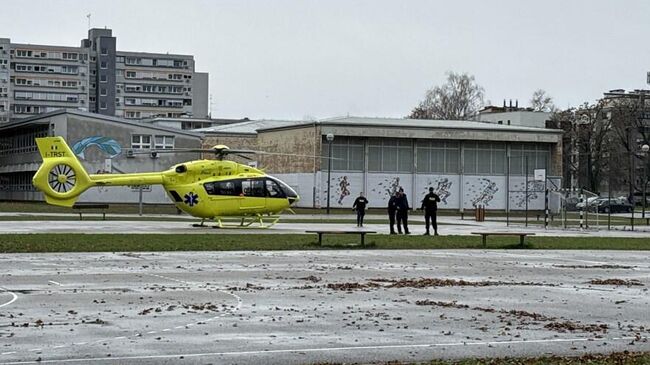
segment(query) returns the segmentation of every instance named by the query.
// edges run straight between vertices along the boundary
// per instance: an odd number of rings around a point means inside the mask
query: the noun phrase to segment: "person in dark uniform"
[[[408,227],[408,214],[409,206],[407,197],[404,192],[403,188],[399,188],[399,195],[396,202],[397,208],[396,216],[397,220],[398,233],[402,233],[402,227],[403,225],[404,234],[410,234]]]
[[[391,196],[388,202],[388,208],[387,206],[389,219],[390,229],[390,234],[396,234],[394,227],[396,219],[397,203],[397,199],[400,193],[396,191],[394,195]],[[401,234],[401,229],[398,225],[398,228],[400,231]]]
[[[363,192],[361,192],[354,202],[352,208],[356,211],[357,215],[357,227],[363,227],[363,221],[365,214],[366,207],[368,203],[368,201],[364,196]]]
[[[425,218],[426,231],[423,235],[430,235],[430,231],[429,227],[430,223],[434,230],[434,235],[438,236],[437,225],[437,204],[441,201],[439,196],[434,193],[433,187],[429,187],[429,192],[422,201],[422,209],[424,210]]]

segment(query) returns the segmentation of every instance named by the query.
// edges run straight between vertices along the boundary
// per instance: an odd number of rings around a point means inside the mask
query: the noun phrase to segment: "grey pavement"
[[[179,364],[306,364],[327,362],[422,361],[437,358],[556,355],[573,355],[619,351],[650,351],[647,338],[650,334],[650,252],[594,251],[371,250],[346,251],[108,253],[74,254],[0,254],[0,360],[2,364],[42,363]],[[611,285],[588,283],[595,279],[617,279]]]
[[[208,227],[198,228],[191,225],[199,221],[158,221],[154,220],[112,221],[93,220],[89,221],[78,221],[74,220],[54,221],[41,220],[35,221],[24,220],[12,221],[0,221],[0,233],[111,233],[134,234],[156,233],[167,234],[231,234],[235,233],[248,234],[301,234],[308,230],[318,229],[335,230],[349,230],[357,229],[355,224],[347,223],[315,223],[311,222],[299,223],[279,223],[268,229],[251,228],[247,229],[216,229]],[[481,231],[516,232],[531,232],[541,236],[574,237],[615,237],[646,238],[650,237],[650,230],[644,227],[635,231],[625,230],[580,230],[576,228],[566,230],[556,227],[545,229],[540,225],[530,225],[526,227],[521,224],[515,224],[508,226],[503,221],[493,221],[477,222],[452,218],[442,218],[439,232],[443,235],[471,235],[472,232]],[[389,234],[389,227],[385,224],[366,224],[363,229],[375,231],[381,234]],[[425,230],[423,223],[415,220],[409,225],[413,234],[422,234]]]

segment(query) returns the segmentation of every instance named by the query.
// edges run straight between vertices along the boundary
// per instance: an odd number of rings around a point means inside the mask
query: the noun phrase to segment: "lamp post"
[[[326,139],[328,143],[328,163],[327,186],[327,206],[326,211],[329,216],[330,213],[330,194],[331,184],[330,186],[332,155],[332,143],[334,139],[334,136],[331,132],[326,135]]]
[[[650,151],[650,145],[646,144],[641,145],[641,150],[644,155],[643,176],[643,190],[642,195],[643,203],[642,218],[645,218],[646,206],[646,191],[648,180],[647,172],[648,158],[648,151]]]

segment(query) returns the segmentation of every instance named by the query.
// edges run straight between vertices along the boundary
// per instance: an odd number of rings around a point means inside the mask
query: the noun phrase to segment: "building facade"
[[[198,118],[208,117],[208,73],[195,72],[194,56],[184,55],[118,51],[116,38],[110,29],[89,29],[88,38],[82,40],[79,47],[11,43],[9,38],[0,38],[0,122],[46,113],[59,109],[73,109],[106,115],[123,117],[129,119],[188,116]]]
[[[417,207],[423,195],[432,186],[441,197],[441,208],[461,211],[481,205],[493,210],[505,210],[544,209],[545,186],[552,190],[561,186],[562,159],[562,130],[466,121],[425,120],[344,117],[317,121],[257,121],[203,129],[205,147],[223,143],[233,148],[253,148],[281,155],[258,156],[257,164],[267,172],[285,181],[301,195],[300,207],[325,207],[329,198],[330,206],[336,208],[349,208],[359,192],[364,192],[373,207],[385,207],[391,194],[400,187],[405,189],[412,207]],[[559,196],[550,196],[552,209],[559,206]],[[535,178],[535,171],[543,170],[547,179]],[[332,159],[308,157],[313,156],[328,157],[330,146]],[[327,134],[335,137],[331,143],[327,139]]]
[[[121,173],[163,171],[178,163],[200,158],[198,153],[170,154],[159,154],[153,157],[149,154],[130,154],[129,151],[146,151],[150,149],[189,148],[201,148],[201,135],[195,133],[145,124],[87,112],[59,110],[1,125],[0,126],[0,200],[43,200],[42,193],[37,191],[32,184],[32,178],[42,162],[35,143],[35,138],[49,136],[60,136],[64,137],[87,171],[92,174],[105,173]],[[81,195],[79,202],[100,202],[137,203],[139,198],[139,187],[93,187]],[[171,203],[162,186],[148,186],[143,188],[143,202],[148,203]]]

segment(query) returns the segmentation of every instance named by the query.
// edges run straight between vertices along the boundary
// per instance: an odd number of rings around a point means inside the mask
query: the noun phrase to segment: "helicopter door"
[[[247,211],[260,209],[264,209],[266,205],[266,191],[263,179],[246,179],[242,181],[242,199],[240,199],[240,211],[244,212]]]

